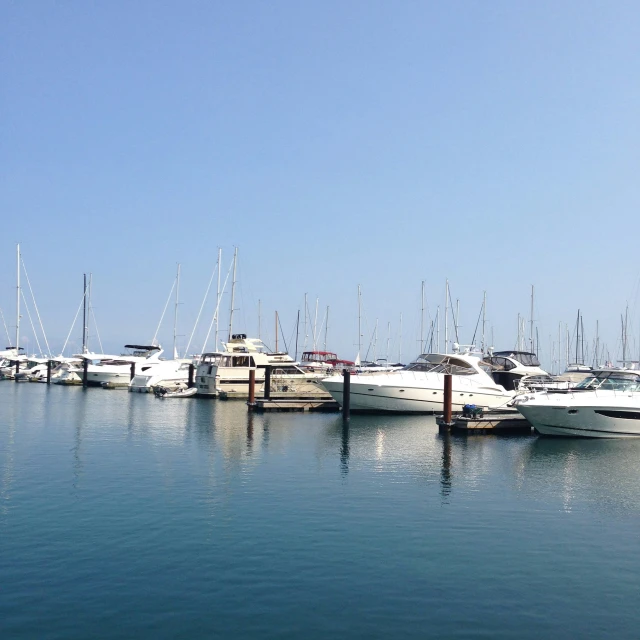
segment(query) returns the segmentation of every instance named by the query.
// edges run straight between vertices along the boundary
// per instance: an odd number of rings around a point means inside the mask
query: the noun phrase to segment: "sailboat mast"
[[[83,308],[83,324],[82,347],[82,354],[87,353],[87,278],[86,274],[83,274],[84,278],[84,285]]]
[[[389,320],[388,325],[387,348],[386,349],[386,359],[387,363],[389,362],[390,354],[390,348],[391,328],[391,323]]]
[[[439,354],[440,352],[440,329],[439,306],[438,304],[436,315],[436,326],[437,338],[436,350]]]
[[[445,354],[448,350],[448,312],[449,290],[448,278],[446,281],[445,296],[445,306],[444,329],[444,342],[445,340],[444,349]]]
[[[360,357],[361,351],[361,294],[361,288],[358,284],[358,357]]]
[[[378,327],[378,318],[376,318],[375,330],[374,333],[373,354],[373,359],[375,363],[377,360],[377,349]]]
[[[298,340],[299,336],[299,318],[300,312],[298,309],[297,315],[296,330],[296,334],[295,353],[294,360],[297,361]]]
[[[303,350],[306,350],[307,346],[307,335],[308,337],[307,328],[307,313],[308,309],[307,298],[307,293],[305,293],[304,296],[304,339]]]
[[[313,350],[317,350],[317,338],[318,340],[317,332],[317,328],[318,308],[319,300],[320,299],[316,298],[315,313],[313,328]]]
[[[177,345],[177,329],[178,315],[179,295],[180,273],[180,265],[179,262],[177,266],[176,283],[176,294],[174,312],[173,342],[173,358],[176,359],[178,358]]]
[[[426,281],[422,280],[421,287],[421,308],[420,331],[420,354],[424,353],[424,320],[425,286],[425,282]]]
[[[275,314],[275,351],[278,352],[278,313],[276,309]]]
[[[398,362],[401,363],[402,361],[402,312],[400,313],[399,324],[399,339],[398,358]]]
[[[485,347],[486,349],[485,340],[486,314],[486,291],[484,291],[483,294],[482,318],[482,342],[481,349],[483,354],[485,354]]]
[[[228,340],[231,340],[232,334],[232,326],[234,309],[235,297],[236,276],[237,268],[237,255],[238,251],[237,246],[234,251],[233,271],[233,275],[231,295],[230,313],[229,318]]]
[[[531,297],[530,320],[530,336],[529,340],[530,344],[530,351],[534,353],[534,335],[533,328],[534,322],[533,318],[534,314],[534,284],[531,287]]]
[[[17,277],[16,296],[16,339],[15,343],[16,355],[19,355],[20,349],[19,345],[20,335],[20,298],[21,294],[20,281],[20,244],[17,244],[17,269],[16,273]]]
[[[576,322],[576,344],[575,355],[576,359],[575,360],[576,364],[579,364],[579,339],[580,317],[580,310],[578,310],[578,314]]]
[[[89,340],[90,334],[89,329],[90,325],[90,321],[92,310],[91,301],[92,303],[92,272],[89,275],[88,287],[87,292],[87,306],[86,329],[86,348],[89,353]],[[97,322],[96,324],[96,333],[97,331]],[[95,316],[94,319],[95,322]]]
[[[324,349],[326,352],[327,346],[328,324],[329,322],[329,306],[327,306],[326,311],[325,326],[324,345]]]
[[[221,267],[221,260],[222,250],[219,246],[218,253],[217,276],[217,294],[216,299],[215,322],[215,345],[214,350],[217,351],[219,342],[219,308],[221,292],[220,293],[221,275],[220,271]]]

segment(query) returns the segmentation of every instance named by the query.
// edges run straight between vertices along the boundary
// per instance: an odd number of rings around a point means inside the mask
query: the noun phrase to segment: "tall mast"
[[[575,360],[576,364],[579,364],[579,340],[580,318],[580,310],[578,310],[578,313],[576,323],[576,335]]]
[[[402,361],[402,313],[400,313],[399,326],[399,341],[398,358],[398,362],[401,363]]]
[[[448,351],[448,312],[449,290],[448,278],[446,281],[445,298],[445,306],[444,329],[444,342],[445,340],[444,348],[444,352],[447,353]]]
[[[329,322],[329,305],[327,305],[326,311],[325,326],[324,345],[324,349],[326,352],[327,346],[328,324]]]
[[[534,352],[533,326],[534,301],[534,287],[532,284],[531,289],[530,315],[530,323],[529,342],[530,352]]]
[[[436,350],[439,354],[440,352],[440,329],[439,306],[438,304],[436,315],[436,333],[437,331]]]
[[[373,359],[375,363],[377,360],[377,349],[378,327],[378,318],[376,318],[376,321],[374,333],[373,355]]]
[[[386,352],[386,358],[387,364],[388,364],[390,356],[390,347],[391,327],[391,323],[389,320],[388,325],[387,345]]]
[[[179,295],[180,273],[180,265],[179,262],[177,266],[176,285],[176,293],[174,313],[173,341],[173,358],[176,359],[178,358],[177,345],[177,327],[178,315]]]
[[[258,303],[258,339],[261,339],[261,301],[259,298]]]
[[[87,292],[87,306],[86,329],[86,345],[87,353],[89,350],[89,333],[90,319],[92,311],[92,305],[91,307],[92,297],[92,272],[89,275],[88,287]],[[96,325],[97,328],[97,322]]]
[[[521,346],[521,324],[520,315],[518,312],[517,320],[518,324],[517,341],[516,350],[520,351],[522,349]]]
[[[275,351],[278,352],[278,313],[276,309],[275,314]]]
[[[298,309],[296,327],[296,334],[295,353],[294,360],[297,361],[298,340],[299,334],[299,317],[300,313]]]
[[[219,246],[218,251],[217,278],[217,294],[216,299],[215,322],[215,346],[214,350],[217,351],[219,342],[219,308],[221,292],[220,293],[221,275],[220,271],[221,267],[221,260],[222,250]]]
[[[234,309],[235,297],[236,276],[237,264],[237,255],[238,251],[237,246],[234,251],[233,270],[233,275],[231,295],[230,314],[229,319],[228,340],[231,340],[232,334],[232,326]]]
[[[483,294],[482,317],[482,341],[481,348],[483,355],[485,352],[486,347],[485,342],[485,337],[486,315],[486,291],[484,291]]]
[[[307,336],[308,338],[307,329],[307,313],[308,309],[307,300],[307,293],[305,293],[304,296],[304,337],[303,350],[306,350],[307,346]]]
[[[87,353],[87,296],[87,278],[85,273],[84,275],[84,285],[83,308],[83,324],[82,347],[82,354]]]
[[[582,315],[580,319],[581,331],[581,364],[585,365],[585,360],[584,339],[584,331],[583,318]]]
[[[421,287],[421,307],[420,330],[420,354],[424,353],[424,314],[425,292],[425,282],[426,281],[422,280]]]
[[[361,288],[358,284],[358,358],[360,357],[361,351]]]
[[[16,296],[16,339],[15,343],[16,355],[20,355],[20,349],[19,345],[20,335],[20,297],[21,293],[20,282],[20,246],[21,245],[17,244],[17,269],[16,273],[17,277]]]
[[[318,306],[319,300],[317,297],[316,299],[315,314],[313,328],[313,350],[317,350],[317,338],[318,340],[317,331]]]
[[[458,333],[459,325],[459,299],[457,299],[456,304],[456,314],[455,321],[454,325],[455,329],[456,342],[459,342],[459,331]]]

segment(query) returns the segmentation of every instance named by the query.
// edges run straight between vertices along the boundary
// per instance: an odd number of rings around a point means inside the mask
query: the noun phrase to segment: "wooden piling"
[[[344,420],[349,420],[350,416],[350,371],[347,369],[343,369],[343,393],[342,414]]]
[[[16,381],[18,380],[19,368],[20,364],[19,360],[16,360],[15,363],[15,377]]]
[[[450,425],[452,422],[452,378],[451,374],[444,374],[444,396],[443,403],[444,401],[443,412],[443,420],[446,425]]]
[[[46,380],[47,384],[51,384],[52,360],[48,360],[47,363],[47,371]]]
[[[255,403],[255,384],[256,372],[254,368],[249,371],[249,392],[248,403],[251,405]]]
[[[87,358],[83,358],[83,369],[82,382],[83,388],[86,388],[88,383],[88,360]]]
[[[270,399],[271,395],[271,370],[272,368],[270,364],[265,367],[264,396],[262,397],[266,400]]]

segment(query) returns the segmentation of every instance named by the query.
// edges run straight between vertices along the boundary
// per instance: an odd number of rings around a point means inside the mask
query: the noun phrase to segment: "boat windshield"
[[[467,361],[456,358],[448,357],[441,358],[436,361],[427,356],[420,356],[417,360],[406,367],[407,371],[436,373],[458,375],[472,375],[478,372]]]
[[[640,391],[640,377],[636,374],[612,371],[610,372],[600,372],[596,375],[587,377],[578,384],[574,389],[591,390],[596,390],[635,391]]]
[[[491,355],[496,356],[504,358],[511,358],[516,361],[525,366],[539,367],[540,363],[537,357],[534,353],[518,351],[504,351],[502,352],[495,352]]]

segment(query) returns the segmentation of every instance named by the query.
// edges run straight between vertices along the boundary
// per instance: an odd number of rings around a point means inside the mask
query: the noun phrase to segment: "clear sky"
[[[640,4],[620,1],[462,2],[297,1],[247,2],[181,1],[34,1],[0,3],[1,109],[0,149],[2,244],[0,259],[0,304],[9,325],[15,325],[15,243],[19,241],[52,349],[60,350],[82,295],[82,273],[94,273],[93,305],[105,350],[152,338],[179,262],[182,266],[179,333],[189,334],[221,245],[225,276],[234,246],[239,247],[236,330],[256,335],[260,298],[263,334],[273,347],[273,313],[278,309],[288,341],[306,291],[312,315],[330,305],[329,348],[354,358],[357,340],[357,285],[361,284],[366,345],[379,317],[378,356],[386,351],[387,322],[391,322],[392,357],[397,357],[399,314],[403,313],[403,360],[418,352],[421,280],[425,280],[429,318],[444,301],[445,277],[460,303],[461,342],[470,341],[485,289],[497,349],[515,346],[518,313],[529,316],[530,285],[536,285],[536,322],[546,363],[561,320],[572,332],[578,307],[583,310],[586,335],[592,340],[597,319],[612,356],[617,355],[621,314],[629,303],[634,349],[638,344],[640,109]],[[199,351],[212,312],[210,299],[192,351]],[[165,345],[171,341],[171,320],[167,319],[159,337]],[[22,321],[29,350],[35,346],[26,314]],[[228,292],[223,302],[223,325],[227,325]]]

